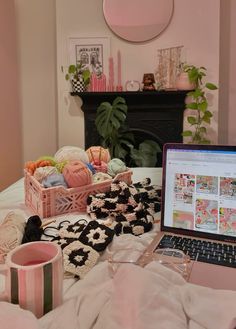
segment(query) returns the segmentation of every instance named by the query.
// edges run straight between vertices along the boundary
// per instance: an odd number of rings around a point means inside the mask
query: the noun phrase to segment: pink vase
[[[179,90],[191,90],[195,89],[195,84],[191,82],[190,81],[188,75],[189,74],[185,72],[181,72],[178,76],[176,80],[176,88]]]

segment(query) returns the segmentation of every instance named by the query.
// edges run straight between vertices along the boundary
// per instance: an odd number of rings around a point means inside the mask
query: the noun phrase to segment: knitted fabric
[[[69,272],[82,279],[91,269],[96,263],[100,255],[91,247],[87,245],[85,245],[78,240],[74,241],[66,246],[63,250],[64,267],[65,271]]]
[[[114,231],[108,227],[102,224],[100,224],[96,221],[91,221],[85,228],[81,233],[79,240],[83,243],[90,246],[91,247],[95,250],[99,252],[104,251],[108,245],[112,240],[114,235]]]
[[[3,262],[8,252],[15,248],[16,247],[21,244],[22,239],[25,226],[25,220],[22,216],[15,213],[16,212],[11,212],[7,214],[7,215],[1,223],[0,226],[0,263]]]
[[[80,237],[81,233],[85,228],[87,224],[87,221],[85,220],[80,220],[75,223],[72,223],[68,225],[63,226],[59,231],[58,233],[61,238],[72,238],[76,239]]]
[[[85,219],[81,219],[74,223],[69,223],[65,221],[59,224],[58,228],[54,227],[56,235],[47,234],[47,230],[54,228],[49,226],[44,229],[44,235],[50,238],[50,241],[60,245],[63,254],[64,264],[64,269],[66,273],[70,273],[79,278],[83,278],[88,271],[95,265],[100,256],[100,252],[104,251],[108,245],[112,240],[114,235],[114,231],[108,227],[95,221],[90,221],[88,224]]]
[[[101,219],[109,217],[113,219],[114,225],[113,225],[116,235],[120,235],[122,233],[130,233],[135,235],[139,235],[152,229],[154,218],[154,213],[160,211],[161,190],[154,186],[150,185],[151,181],[148,177],[143,181],[132,185],[128,185],[124,182],[115,182],[111,184],[111,188],[109,192],[97,194],[98,195],[90,195],[87,200],[87,212],[91,217],[93,219]]]

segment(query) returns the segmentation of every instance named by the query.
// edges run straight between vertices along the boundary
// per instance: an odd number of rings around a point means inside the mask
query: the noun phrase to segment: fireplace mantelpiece
[[[126,101],[128,107],[127,122],[133,133],[134,133],[142,139],[152,139],[158,142],[160,146],[167,142],[182,142],[182,138],[181,134],[183,130],[183,114],[185,107],[185,98],[188,91],[142,91],[138,92],[91,92],[71,93],[72,96],[80,96],[82,100],[82,111],[84,112],[85,124],[85,148],[99,144],[99,138],[94,121],[95,121],[97,107],[103,102],[108,102],[112,103],[117,96],[123,97]]]

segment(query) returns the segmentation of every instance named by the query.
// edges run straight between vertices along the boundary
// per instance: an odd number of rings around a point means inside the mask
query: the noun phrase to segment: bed
[[[119,267],[114,275],[111,275],[107,259],[108,253],[105,249],[97,263],[86,275],[82,280],[77,280],[71,277],[65,278],[63,288],[63,304],[39,319],[36,319],[32,313],[21,309],[16,305],[0,301],[0,315],[1,323],[0,328],[61,329],[67,328],[100,329],[110,328],[115,329],[121,328],[134,329],[148,328],[179,329],[201,329],[205,328],[224,329],[231,329],[236,328],[236,292],[232,291],[214,290],[209,288],[193,285],[186,282],[181,275],[163,266],[157,262],[151,262],[144,267],[124,264]],[[22,178],[0,193],[0,221],[11,211],[17,212],[27,218],[33,214],[24,206],[24,182]],[[135,236],[131,234],[123,234],[119,236],[115,236],[109,248],[111,252],[118,248],[134,248],[145,249],[155,235],[159,228],[160,213],[156,213],[155,222],[152,230],[139,236]],[[161,185],[161,168],[133,168],[133,182],[137,182],[146,177],[150,177],[153,184]],[[0,276],[0,289],[3,285],[3,277]],[[74,214],[72,216],[83,216],[87,214]]]

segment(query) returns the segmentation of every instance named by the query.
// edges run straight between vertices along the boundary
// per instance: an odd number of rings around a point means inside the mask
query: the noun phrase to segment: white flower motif
[[[79,255],[75,256],[74,258],[77,262],[81,262],[83,260],[83,256]]]
[[[150,190],[152,191],[148,191],[148,195],[150,198],[154,198],[157,197],[157,192],[154,190]]]
[[[89,241],[90,242],[94,245],[98,243],[105,243],[106,241],[107,236],[105,230],[103,230],[99,227],[95,229],[91,229],[89,233],[88,235],[87,233],[87,237]],[[96,235],[99,234],[99,238],[94,238],[95,234]]]

